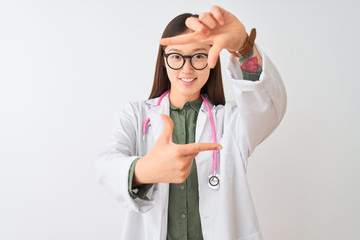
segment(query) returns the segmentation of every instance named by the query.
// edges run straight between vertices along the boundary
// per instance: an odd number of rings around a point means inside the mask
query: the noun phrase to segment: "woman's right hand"
[[[169,116],[162,114],[161,116],[164,122],[164,127],[162,132],[158,139],[148,154],[138,160],[135,166],[134,178],[133,183],[136,185],[151,183],[181,183],[185,181],[190,172],[193,160],[199,152],[203,151],[223,149],[220,144],[212,143],[200,143],[180,144],[176,144],[172,142],[173,126],[173,121]]]

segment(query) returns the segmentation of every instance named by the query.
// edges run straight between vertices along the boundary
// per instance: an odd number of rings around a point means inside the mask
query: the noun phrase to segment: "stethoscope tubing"
[[[148,124],[150,120],[150,118],[148,118],[145,122],[143,126],[143,141],[145,141],[145,137],[147,129]],[[166,94],[170,92],[170,90],[168,90],[164,92],[160,97],[158,101],[156,106],[159,106],[162,100],[166,95]]]
[[[200,94],[200,95],[204,102],[207,107],[209,114],[211,125],[213,139],[213,143],[217,143],[215,127],[214,121],[213,117],[212,112],[208,103],[204,96]],[[217,150],[213,150],[213,168],[215,174],[217,171]]]

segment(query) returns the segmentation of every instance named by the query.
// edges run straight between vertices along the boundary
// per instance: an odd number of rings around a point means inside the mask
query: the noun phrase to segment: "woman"
[[[235,239],[258,240],[262,237],[246,179],[246,170],[248,158],[256,147],[277,127],[284,115],[286,107],[286,94],[280,75],[268,57],[253,43],[255,35],[253,30],[248,36],[242,23],[232,14],[217,6],[213,6],[210,11],[200,15],[182,14],[173,19],[165,29],[160,44],[153,87],[148,101],[128,103],[119,118],[119,124],[115,130],[113,140],[100,156],[97,165],[99,180],[117,199],[125,204],[126,210],[122,239]],[[225,102],[220,67],[219,53],[225,47],[232,55],[227,69],[235,90],[236,102]]]

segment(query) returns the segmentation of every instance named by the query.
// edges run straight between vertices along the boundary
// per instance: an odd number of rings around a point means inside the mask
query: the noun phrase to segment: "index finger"
[[[210,11],[211,13],[218,22],[222,25],[224,24],[224,19],[223,15],[225,11],[225,10],[218,6],[215,5],[211,7]]]
[[[184,44],[191,43],[195,41],[196,43],[196,39],[195,37],[196,33],[194,32],[192,33],[184,34],[172,37],[164,38],[160,39],[160,44],[163,45],[179,45]]]
[[[223,149],[221,148],[223,147],[219,144],[213,143],[192,143],[188,144],[178,145],[179,146],[181,151],[184,155],[188,155],[197,154],[202,151],[217,150]]]

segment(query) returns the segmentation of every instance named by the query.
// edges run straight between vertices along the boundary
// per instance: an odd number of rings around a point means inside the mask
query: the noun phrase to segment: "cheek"
[[[208,79],[210,74],[210,70],[207,70],[207,69],[203,71],[198,75],[204,83],[206,83]]]
[[[171,83],[172,82],[174,78],[175,80],[177,75],[174,73],[174,70],[167,68],[166,69],[166,70],[168,77]]]

